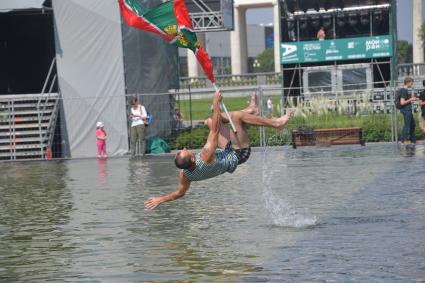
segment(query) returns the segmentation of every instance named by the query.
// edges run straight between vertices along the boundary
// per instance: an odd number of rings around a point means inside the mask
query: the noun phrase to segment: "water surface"
[[[120,282],[168,281],[179,282],[260,282],[343,281],[390,282],[425,281],[425,187],[424,183],[425,147],[399,148],[385,143],[361,147],[301,148],[295,150],[288,148],[277,148],[254,152],[248,162],[231,175],[227,174],[209,181],[195,183],[183,199],[163,205],[152,211],[145,210],[143,203],[148,197],[168,193],[177,188],[177,171],[170,157],[158,157],[135,161],[123,158],[100,161],[92,159],[50,162],[0,163],[0,281],[9,282],[61,281]]]

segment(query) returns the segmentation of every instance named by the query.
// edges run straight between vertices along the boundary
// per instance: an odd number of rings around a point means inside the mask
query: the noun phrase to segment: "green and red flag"
[[[202,47],[195,34],[189,14],[183,0],[174,0],[163,3],[151,9],[147,9],[142,6],[138,0],[118,0],[121,12],[125,21],[131,26],[146,31],[161,35],[166,41],[178,47],[189,48],[195,53],[197,59],[209,80],[214,83],[215,81],[213,73],[213,65],[207,53]]]

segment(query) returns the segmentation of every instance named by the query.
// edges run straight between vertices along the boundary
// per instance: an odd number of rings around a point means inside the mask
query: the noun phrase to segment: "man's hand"
[[[153,209],[160,205],[163,201],[162,202],[162,197],[152,197],[148,199],[144,204],[145,204],[145,208],[149,209]]]
[[[179,175],[179,183],[177,191],[171,193],[163,196],[157,197],[152,197],[147,200],[144,204],[145,204],[145,208],[149,209],[153,209],[160,205],[160,204],[164,202],[173,201],[184,196],[186,192],[189,188],[191,183],[184,175],[183,170],[180,170]]]
[[[222,95],[220,91],[217,91],[214,96],[214,98],[213,102],[216,106],[217,104],[219,105],[221,103],[222,99]]]

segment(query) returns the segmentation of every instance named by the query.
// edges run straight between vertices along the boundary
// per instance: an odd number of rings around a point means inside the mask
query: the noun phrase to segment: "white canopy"
[[[8,12],[13,10],[32,9],[42,9],[44,4],[45,0],[1,0],[0,3],[0,12]]]

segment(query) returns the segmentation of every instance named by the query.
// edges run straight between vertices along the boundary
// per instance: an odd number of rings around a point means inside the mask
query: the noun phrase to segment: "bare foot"
[[[284,115],[280,117],[275,120],[277,123],[277,128],[279,129],[283,129],[285,126],[290,120],[293,116],[293,112],[291,111],[290,111]]]
[[[248,107],[242,110],[244,112],[254,115],[258,116],[260,114],[258,106],[257,97],[255,90],[251,95],[251,97],[250,102]]]
[[[255,91],[253,91],[251,95],[251,97],[249,107],[256,107],[258,108],[257,96]]]

